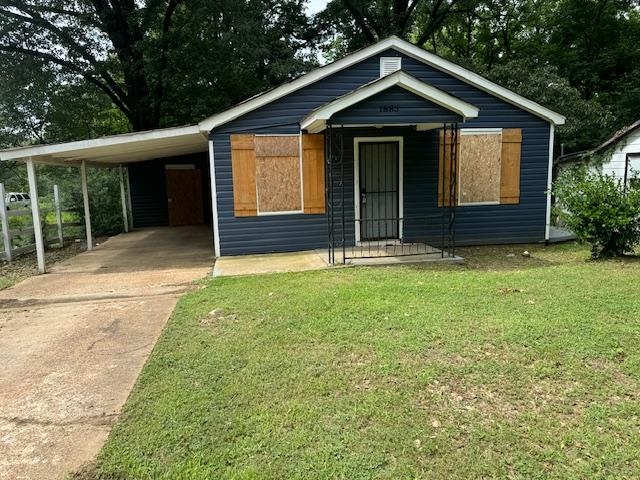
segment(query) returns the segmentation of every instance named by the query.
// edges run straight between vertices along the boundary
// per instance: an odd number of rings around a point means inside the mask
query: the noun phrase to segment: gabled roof
[[[619,142],[627,136],[640,128],[640,120],[639,120],[623,128],[614,133],[611,137],[593,149],[576,152],[560,156],[556,159],[555,163],[559,164],[575,160],[586,158],[598,153]]]
[[[204,132],[208,132],[243,115],[270,103],[333,74],[387,50],[392,49],[433,67],[479,89],[491,94],[507,102],[533,114],[555,125],[561,125],[565,123],[565,117],[537,103],[511,91],[475,73],[397,37],[392,36],[349,55],[339,60],[310,72],[290,82],[251,98],[227,110],[211,116],[199,123],[200,129]]]
[[[320,107],[315,110],[302,120],[300,128],[311,133],[318,133],[326,128],[326,123],[334,114],[392,87],[397,86],[460,115],[464,120],[476,118],[479,112],[479,108],[426,83],[402,71],[397,71],[391,74],[375,80]]]
[[[207,139],[196,125],[170,128],[108,136],[95,139],[53,144],[38,145],[14,148],[0,151],[0,161],[11,160],[24,160],[31,158],[38,163],[56,165],[71,165],[84,160],[94,165],[111,166],[115,164],[137,162],[162,157],[167,157],[208,151]]]

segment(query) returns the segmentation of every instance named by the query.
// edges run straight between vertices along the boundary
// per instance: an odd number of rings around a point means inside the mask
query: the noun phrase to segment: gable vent
[[[380,57],[380,77],[383,77],[401,69],[401,63],[402,57]]]

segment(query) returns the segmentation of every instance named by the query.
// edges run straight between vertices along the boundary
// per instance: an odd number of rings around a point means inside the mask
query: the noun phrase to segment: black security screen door
[[[399,142],[372,142],[359,144],[360,222],[360,240],[365,241],[399,239]]]

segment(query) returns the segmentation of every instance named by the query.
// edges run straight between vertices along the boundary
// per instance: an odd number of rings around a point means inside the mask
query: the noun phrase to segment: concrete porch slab
[[[328,263],[328,250],[314,250],[309,251],[267,254],[232,256],[218,258],[213,269],[213,277],[219,277],[253,275],[276,273],[297,272],[349,266],[372,266],[410,264],[429,262],[436,262],[459,263],[464,262],[464,258],[457,256],[443,258],[439,252],[419,255],[389,256],[381,256],[370,258],[358,258],[348,259],[346,265],[342,263],[341,253],[336,252],[336,265],[331,267]]]
[[[304,251],[300,252],[293,252],[269,254],[264,254],[233,256],[221,257],[217,259],[213,271],[213,277],[252,275],[257,275],[274,273],[297,272],[327,268],[327,262],[315,251]]]

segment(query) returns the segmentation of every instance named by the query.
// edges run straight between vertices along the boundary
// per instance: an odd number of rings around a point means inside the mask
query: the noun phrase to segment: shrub
[[[591,253],[593,258],[620,256],[632,252],[640,240],[640,189],[635,186],[626,187],[613,176],[590,172],[583,167],[566,170],[553,185],[553,192],[558,201],[557,210],[559,218],[576,236],[581,241],[591,244]]]

